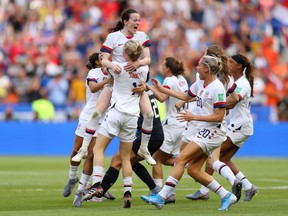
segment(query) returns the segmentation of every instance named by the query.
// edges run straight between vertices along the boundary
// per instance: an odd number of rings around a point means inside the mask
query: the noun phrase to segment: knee
[[[195,179],[196,175],[197,175],[197,171],[194,169],[188,168],[187,170],[187,174],[193,178]]]

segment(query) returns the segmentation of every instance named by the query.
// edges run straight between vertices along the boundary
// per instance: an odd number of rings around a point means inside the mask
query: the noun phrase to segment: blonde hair
[[[126,53],[131,61],[135,61],[138,60],[141,55],[143,50],[143,46],[141,45],[139,41],[132,40],[128,40],[124,45],[123,51]]]
[[[200,59],[202,59],[202,63],[208,68],[211,73],[211,74],[216,75],[221,71],[223,66],[222,62],[220,58],[213,56],[205,55]]]

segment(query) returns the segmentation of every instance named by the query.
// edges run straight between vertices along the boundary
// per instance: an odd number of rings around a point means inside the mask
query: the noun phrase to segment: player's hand
[[[111,84],[112,86],[114,82],[114,78],[112,76],[106,79],[106,84]]]
[[[131,63],[132,62],[128,62],[124,67],[124,70],[130,73],[134,71],[140,66],[138,61]]]
[[[151,81],[153,85],[156,89],[160,91],[162,87],[162,86],[158,80],[154,78],[152,78]]]
[[[178,112],[179,112],[181,108],[182,108],[185,103],[185,101],[179,100],[180,101],[176,102],[175,107]]]
[[[132,92],[141,94],[142,93],[146,90],[146,84],[145,83],[141,83],[136,87],[132,88]]]
[[[180,121],[180,122],[189,121],[193,120],[194,115],[187,110],[185,110],[183,111],[178,113],[176,117],[176,119]]]
[[[113,64],[112,68],[111,68],[116,74],[120,74],[121,70],[122,70],[120,66],[117,64]]]

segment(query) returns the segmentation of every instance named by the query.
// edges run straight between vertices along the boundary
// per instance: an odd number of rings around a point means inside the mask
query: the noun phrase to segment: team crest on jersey
[[[149,39],[148,35],[146,33],[145,36],[146,34],[146,39]]]
[[[224,94],[222,93],[220,94],[218,94],[218,101],[223,101],[224,99]]]
[[[237,86],[237,87],[235,91],[238,95],[242,90],[242,88]]]

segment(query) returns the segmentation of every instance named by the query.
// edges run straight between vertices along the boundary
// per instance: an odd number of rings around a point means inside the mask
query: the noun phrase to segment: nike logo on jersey
[[[122,46],[124,44],[118,44],[118,46]]]

